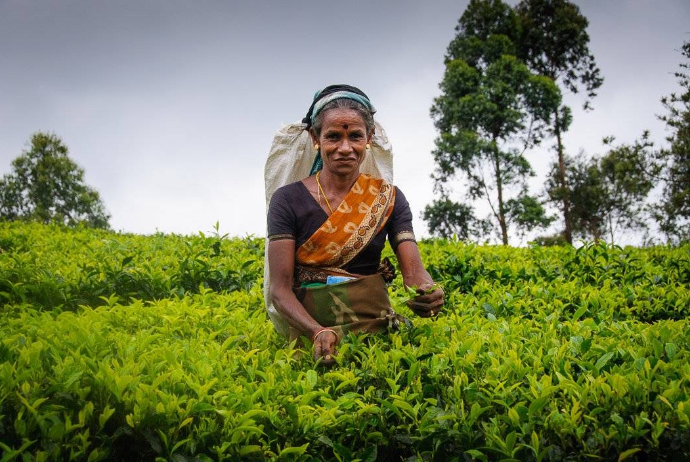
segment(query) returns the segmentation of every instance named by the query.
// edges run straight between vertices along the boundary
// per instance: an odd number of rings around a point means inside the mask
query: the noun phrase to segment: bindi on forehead
[[[343,127],[346,131],[348,129],[348,125],[347,124],[343,124]]]

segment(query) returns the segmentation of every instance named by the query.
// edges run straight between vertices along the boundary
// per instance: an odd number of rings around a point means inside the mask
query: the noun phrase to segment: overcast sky
[[[222,233],[265,236],[263,167],[274,133],[283,124],[301,120],[316,90],[332,83],[348,83],[364,89],[378,110],[377,116],[392,142],[395,156],[395,181],[410,201],[419,235],[427,232],[419,214],[434,197],[430,175],[434,168],[431,152],[436,133],[428,113],[444,71],[443,56],[467,1],[362,1],[340,2],[310,1],[56,1],[0,0],[0,175],[9,172],[11,160],[21,154],[34,131],[51,131],[60,136],[70,149],[70,154],[86,171],[86,181],[100,192],[117,230],[140,233],[209,231],[218,219]],[[569,152],[602,153],[601,137],[614,134],[619,142],[631,142],[649,128],[655,141],[662,143],[667,132],[654,115],[663,113],[659,98],[678,88],[672,73],[678,69],[680,44],[690,39],[690,2],[686,0],[576,1],[590,22],[590,47],[605,79],[592,112],[582,113],[580,95],[565,95],[574,110],[574,122],[564,141]],[[542,149],[528,154],[538,175],[531,184],[534,192],[541,191],[552,152]]]

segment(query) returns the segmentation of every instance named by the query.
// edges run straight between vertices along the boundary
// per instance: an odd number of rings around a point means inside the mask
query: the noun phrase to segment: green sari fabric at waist
[[[381,274],[373,274],[341,283],[311,287],[298,287],[294,289],[297,298],[311,316],[321,325],[335,330],[341,339],[349,332],[382,332],[389,329],[397,329],[405,319],[394,311],[390,303],[385,282]],[[290,333],[291,340],[296,339],[301,335],[310,336],[291,328]]]

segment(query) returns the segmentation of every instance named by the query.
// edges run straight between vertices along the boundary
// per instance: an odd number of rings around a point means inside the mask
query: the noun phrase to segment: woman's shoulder
[[[305,188],[301,179],[292,183],[283,186],[277,189],[274,193],[272,197],[278,199],[289,198],[294,197],[297,195],[303,195]]]
[[[396,196],[396,200],[398,200],[403,201],[406,205],[408,202],[405,195],[399,187],[394,185],[393,188],[394,186]]]

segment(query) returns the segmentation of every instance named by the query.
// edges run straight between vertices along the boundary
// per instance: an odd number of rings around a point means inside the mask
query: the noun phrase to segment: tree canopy
[[[686,61],[680,64],[680,70],[675,73],[682,92],[673,93],[661,100],[667,113],[659,118],[666,123],[671,133],[667,139],[670,143],[670,147],[661,151],[661,159],[665,167],[662,175],[663,187],[661,202],[655,210],[654,216],[661,229],[666,234],[668,242],[690,241],[690,66],[690,41],[684,43],[681,52]]]
[[[515,7],[520,24],[519,55],[532,71],[550,78],[564,90],[576,93],[583,88],[588,96],[583,103],[586,110],[591,108],[590,102],[603,81],[593,55],[589,49],[588,21],[580,12],[579,8],[568,0],[523,0]],[[571,109],[564,105],[554,109],[550,132],[556,140],[555,148],[557,155],[557,179],[561,190],[567,189],[565,155],[565,149],[561,135],[567,131],[572,120]],[[572,221],[570,215],[569,194],[563,194],[560,205],[564,220],[564,238],[568,243],[572,243]]]
[[[491,228],[489,222],[485,220],[480,220],[476,218],[471,207],[466,204],[461,204],[446,198],[434,200],[432,204],[426,207],[421,217],[428,223],[428,227],[438,236],[445,238],[449,238],[453,236],[463,240],[468,240],[475,236],[482,236],[488,234]]]
[[[571,215],[573,236],[585,239],[602,239],[606,236],[613,243],[622,230],[639,230],[648,228],[645,218],[647,210],[646,201],[648,195],[654,186],[654,179],[659,173],[659,164],[649,161],[654,159],[653,145],[649,139],[649,134],[645,132],[640,139],[631,144],[613,145],[613,137],[606,138],[603,143],[611,148],[604,156],[587,159],[582,154],[573,158],[565,157],[567,188],[561,188],[558,169],[558,165],[554,164],[546,182],[547,193],[552,201],[561,203],[565,194],[571,206]]]
[[[436,234],[443,234],[454,226],[465,231],[486,229],[474,225],[478,220],[469,209],[452,204],[445,186],[458,172],[469,180],[468,196],[470,200],[481,198],[488,200],[494,223],[499,230],[502,242],[508,245],[508,228],[511,222],[520,228],[531,229],[548,221],[538,199],[529,197],[526,188],[526,178],[534,174],[524,152],[540,141],[552,115],[560,103],[560,93],[551,78],[533,73],[517,56],[516,39],[520,33],[515,12],[500,0],[472,0],[460,19],[454,40],[450,43],[446,57],[446,69],[440,88],[442,93],[434,102],[431,112],[436,127],[440,132],[433,155],[437,163],[435,178],[437,186],[443,197],[426,208],[423,216],[435,218],[429,229]],[[508,192],[518,188],[518,198],[508,199]],[[444,213],[449,224],[441,227]],[[467,222],[462,226],[456,222],[461,218]]]
[[[32,136],[29,147],[18,157],[12,161],[10,173],[4,175],[0,180],[0,219],[11,220],[31,220],[46,223],[58,223],[72,226],[79,224],[99,228],[109,228],[109,217],[97,191],[84,184],[84,170],[75,163],[68,155],[68,148],[57,135],[38,131]]]

